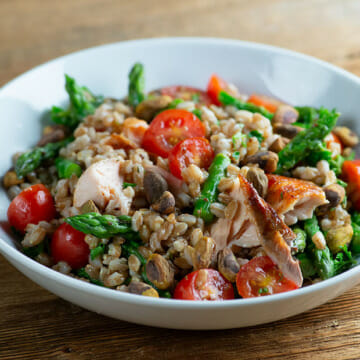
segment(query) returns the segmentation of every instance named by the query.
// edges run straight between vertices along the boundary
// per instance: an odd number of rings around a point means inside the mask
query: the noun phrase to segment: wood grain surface
[[[147,0],[52,0],[0,0],[0,86],[24,71],[53,58],[76,50],[105,43],[136,38],[166,36],[206,36],[225,37],[260,42],[288,48],[318,57],[360,75],[360,1],[350,0],[253,0],[249,1],[233,0]],[[262,326],[224,331],[188,332],[144,327],[110,319],[81,309],[56,297],[30,281],[0,257],[0,359],[278,359],[327,360],[360,359],[360,287],[355,288],[337,299],[314,310],[290,319]]]

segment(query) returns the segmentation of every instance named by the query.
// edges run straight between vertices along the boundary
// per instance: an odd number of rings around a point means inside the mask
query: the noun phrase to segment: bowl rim
[[[346,271],[327,280],[291,291],[273,295],[253,298],[228,300],[224,301],[193,301],[162,298],[154,298],[135,295],[96,285],[63,274],[41,264],[25,255],[19,250],[9,245],[5,240],[0,237],[0,252],[14,261],[19,263],[26,268],[30,268],[40,276],[74,289],[78,289],[92,295],[115,300],[130,302],[136,305],[142,305],[161,308],[163,307],[181,309],[207,309],[230,308],[242,306],[250,306],[288,300],[298,296],[304,296],[310,293],[320,291],[338,284],[347,278],[351,278],[360,273],[360,266],[358,265]],[[360,87],[360,78],[353,74],[339,67],[309,55],[275,46],[253,42],[231,39],[208,37],[165,37],[163,38],[151,38],[121,41],[83,49],[50,60],[28,70],[3,85],[0,89],[0,97],[5,93],[7,89],[20,80],[41,69],[54,63],[68,59],[81,53],[93,52],[112,47],[154,45],[173,45],[180,44],[195,45],[199,44],[203,45],[240,47],[273,53],[319,65],[355,83]]]

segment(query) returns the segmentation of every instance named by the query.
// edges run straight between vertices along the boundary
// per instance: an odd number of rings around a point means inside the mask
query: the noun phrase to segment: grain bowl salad
[[[8,209],[8,220],[26,255],[59,272],[97,285],[132,294],[188,300],[221,300],[264,296],[292,290],[335,276],[355,265],[355,256],[360,253],[360,187],[360,160],[354,160],[354,148],[358,143],[358,137],[348,127],[336,126],[339,113],[325,108],[295,107],[272,98],[256,94],[249,96],[240,93],[237,88],[216,75],[211,76],[206,91],[183,85],[171,86],[145,93],[144,65],[138,63],[130,70],[128,96],[122,100],[97,96],[70,77],[64,77],[70,102],[67,108],[52,107],[51,114],[53,124],[44,128],[41,139],[33,149],[13,156],[13,167],[4,176],[3,183],[12,201]]]

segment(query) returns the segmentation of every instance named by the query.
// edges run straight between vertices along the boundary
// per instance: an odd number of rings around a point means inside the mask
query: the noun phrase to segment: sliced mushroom
[[[274,124],[273,128],[274,132],[286,138],[291,139],[295,137],[299,132],[303,130],[302,128],[288,124]]]
[[[151,207],[153,210],[163,214],[169,214],[175,211],[175,199],[173,195],[168,191],[165,191],[159,199],[154,203],[153,203]]]
[[[333,133],[339,137],[342,144],[346,147],[352,147],[356,146],[359,142],[359,138],[358,137],[352,130],[347,127],[341,126],[343,127],[336,127],[333,129]]]
[[[165,108],[171,103],[172,99],[170,96],[165,95],[161,95],[159,96],[155,96],[151,98],[147,99],[143,101],[136,107],[136,111],[135,112],[136,116],[149,122],[151,121],[158,111]]]
[[[212,261],[213,257],[215,253],[215,244],[214,240],[210,237],[203,236],[198,242],[197,242],[194,248],[193,257],[193,264],[194,270],[202,269],[204,268],[208,268],[210,265]]]
[[[278,160],[278,156],[276,153],[269,151],[261,151],[259,152],[246,158],[244,162],[244,166],[246,164],[258,164],[259,167],[263,169],[266,173],[271,173],[275,171],[277,167]]]
[[[230,248],[223,248],[218,254],[218,268],[220,273],[227,279],[231,282],[235,282],[236,280],[236,276],[240,269],[240,266],[235,256]]]
[[[53,126],[49,126],[44,129],[44,133],[42,137],[37,144],[37,146],[43,146],[49,143],[51,143],[63,140],[65,138],[66,134],[64,127],[60,125],[55,125]]]
[[[164,290],[169,288],[173,284],[174,278],[174,272],[168,261],[162,256],[158,254],[152,254],[148,259],[145,266],[146,274],[149,280],[159,289]]]
[[[297,110],[293,107],[292,106],[283,104],[283,105],[278,106],[273,118],[273,123],[288,124],[290,124],[296,122],[298,118],[299,114]]]
[[[145,192],[146,197],[149,203],[152,204],[156,203],[161,197],[168,189],[168,185],[166,181],[163,176],[159,174],[156,170],[151,168],[147,168],[144,175],[143,184]]]
[[[8,171],[5,175],[3,179],[3,184],[5,188],[10,188],[11,186],[18,185],[24,182],[24,179],[19,179],[17,176],[15,171]]]
[[[262,169],[254,167],[250,167],[248,171],[247,170],[246,178],[254,187],[262,198],[265,198],[267,193],[268,187],[268,179],[266,175]]]
[[[88,168],[80,177],[76,185],[74,193],[74,207],[81,208],[87,201],[92,200],[101,210],[106,207],[110,200],[116,201],[118,207],[122,214],[128,214],[132,200],[132,198],[125,195],[122,189],[123,187],[123,178],[119,173],[122,162],[121,160],[107,159],[95,163]]]
[[[128,288],[128,292],[134,294],[146,296],[155,297],[159,297],[159,295],[157,291],[152,287],[149,285],[142,282],[137,282],[133,281],[129,284]]]
[[[273,152],[278,153],[283,149],[284,149],[286,145],[290,142],[290,139],[280,136],[273,142],[269,148],[269,150]]]
[[[345,196],[345,189],[341,186],[338,184],[332,184],[322,188],[325,192],[326,198],[329,202],[329,206],[332,208],[335,207],[343,201]]]

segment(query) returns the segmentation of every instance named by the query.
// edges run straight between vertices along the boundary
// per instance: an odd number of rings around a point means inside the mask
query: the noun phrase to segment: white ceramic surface
[[[245,93],[257,92],[274,96],[292,104],[336,107],[343,114],[342,119],[359,132],[358,113],[358,100],[360,96],[360,81],[357,77],[327,63],[289,51],[263,45],[230,40],[199,38],[171,38],[132,41],[102,46],[82,51],[60,58],[38,67],[15,79],[0,90],[0,174],[4,174],[9,167],[12,154],[34,145],[39,137],[47,112],[52,105],[62,105],[66,100],[66,94],[63,89],[65,72],[97,93],[112,97],[123,97],[126,93],[128,72],[134,61],[140,61],[146,65],[146,84],[148,90],[171,84],[181,84],[204,88],[210,75],[214,72],[234,83]],[[335,297],[360,282],[360,267],[356,267],[334,278],[311,286],[287,293],[260,298],[219,302],[192,302],[144,297],[123,293],[89,284],[63,275],[43,266],[20,253],[17,249],[6,222],[6,212],[9,202],[3,189],[0,189],[0,251],[12,264],[29,278],[50,291],[67,300],[92,311],[116,318],[141,324],[180,329],[221,329],[247,326],[279,320],[311,309]]]

